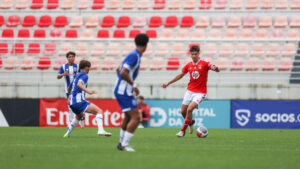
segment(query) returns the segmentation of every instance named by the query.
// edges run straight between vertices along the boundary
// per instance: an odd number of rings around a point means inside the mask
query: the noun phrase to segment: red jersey
[[[200,60],[195,64],[192,62],[187,63],[183,68],[181,72],[185,74],[189,72],[190,76],[190,81],[189,81],[187,90],[194,92],[201,93],[207,93],[207,84],[208,70],[210,70],[212,66],[213,65],[209,62],[201,60]]]

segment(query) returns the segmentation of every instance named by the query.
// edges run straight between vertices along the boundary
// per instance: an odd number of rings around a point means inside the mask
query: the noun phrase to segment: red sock
[[[192,117],[191,119],[187,118],[186,118],[182,129],[180,130],[184,132],[185,132],[188,126],[188,125],[192,124]]]

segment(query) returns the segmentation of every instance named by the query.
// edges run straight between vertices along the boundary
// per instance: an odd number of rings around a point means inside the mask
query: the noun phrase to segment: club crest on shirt
[[[200,69],[203,67],[200,65],[197,67]]]
[[[193,71],[192,74],[193,79],[198,79],[200,75],[198,71]]]
[[[132,101],[132,105],[137,105],[137,102],[134,98]]]

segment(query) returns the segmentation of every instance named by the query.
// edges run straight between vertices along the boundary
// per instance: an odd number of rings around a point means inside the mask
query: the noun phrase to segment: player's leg
[[[139,115],[139,123],[138,128],[144,128],[143,124],[142,126],[143,116],[143,111],[139,109],[138,111]]]
[[[122,139],[121,146],[127,151],[135,151],[129,145],[131,138],[135,135],[133,134],[139,123],[139,115],[138,108],[135,108],[131,110],[126,112],[130,117],[129,121],[127,125],[126,132],[125,130],[123,141]]]
[[[185,94],[185,96],[184,96],[181,108],[181,112],[184,119],[186,119],[186,116],[188,107],[192,100],[192,93],[189,91],[188,90]],[[176,135],[178,137],[182,137],[185,135],[185,131],[184,133],[181,129]]]
[[[130,120],[130,116],[126,113],[123,114],[125,115],[123,120],[122,121],[120,131],[120,139],[118,144],[117,147],[119,150],[122,150],[123,148],[121,144],[123,140],[127,127],[128,124]]]
[[[98,135],[101,136],[111,136],[111,133],[105,131],[103,127],[103,112],[99,107],[92,103],[90,103],[87,107],[85,111],[85,112],[90,113],[96,115],[96,119],[98,127]]]
[[[71,134],[74,129],[74,127],[75,129],[77,125],[81,118],[82,118],[83,114],[81,113],[77,114],[76,114],[72,121],[69,125],[67,133],[64,135],[64,138],[66,138],[70,137]]]
[[[184,119],[186,118],[187,111],[188,105],[182,104],[181,109],[181,113]]]

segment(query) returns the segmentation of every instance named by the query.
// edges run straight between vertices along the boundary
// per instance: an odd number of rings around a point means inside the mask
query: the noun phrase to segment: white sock
[[[129,146],[129,143],[131,139],[134,135],[133,133],[128,133],[130,132],[125,131],[124,137],[121,144],[123,144],[121,145],[125,147]]]
[[[69,123],[71,123],[75,117],[75,113],[73,113],[73,112],[70,107],[71,106],[68,106],[69,112],[70,113],[69,118]]]
[[[103,115],[101,114],[97,114],[96,117],[96,119],[98,127],[98,131],[102,131],[103,129]]]
[[[77,125],[79,121],[78,122],[77,118],[73,118],[73,121],[70,123],[67,133],[69,136],[73,130]]]
[[[125,132],[126,131],[121,128],[120,131],[120,143],[122,143],[124,136]]]

